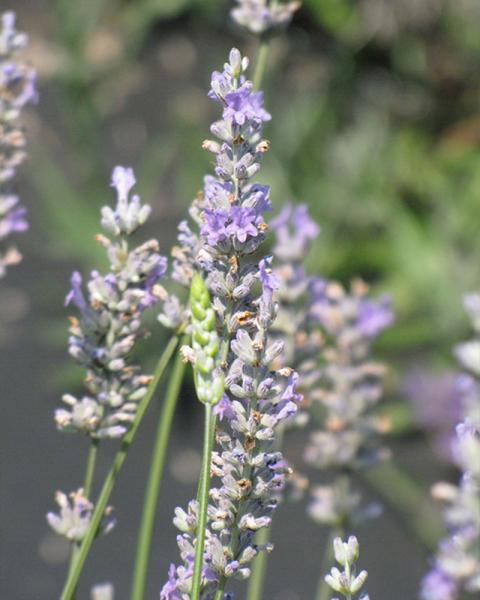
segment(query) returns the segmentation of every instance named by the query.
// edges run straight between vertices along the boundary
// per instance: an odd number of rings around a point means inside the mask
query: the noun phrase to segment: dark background
[[[437,384],[453,367],[450,347],[468,334],[460,296],[478,285],[480,200],[479,39],[480,6],[476,0],[306,0],[289,30],[272,43],[265,82],[266,104],[273,117],[266,131],[273,144],[260,174],[270,184],[277,209],[287,199],[307,203],[323,230],[309,260],[309,270],[345,281],[358,274],[372,284],[374,293],[391,292],[397,316],[396,326],[379,341],[377,356],[391,365],[385,404],[395,423],[391,441],[397,462],[427,499],[429,485],[440,476],[456,477],[437,446],[438,434],[451,430],[451,388]],[[1,473],[1,597],[23,600],[48,600],[58,597],[66,572],[67,548],[47,529],[44,514],[53,508],[53,491],[75,489],[81,480],[87,451],[87,440],[55,432],[52,415],[64,391],[78,391],[82,374],[66,356],[67,312],[62,306],[71,270],[106,266],[92,238],[98,229],[98,207],[113,200],[108,178],[115,163],[135,166],[140,193],[155,209],[147,234],[158,237],[166,254],[174,239],[176,225],[212,165],[201,145],[217,109],[206,97],[211,70],[220,68],[233,44],[255,60],[256,41],[228,23],[229,1],[160,0],[83,2],[18,0],[1,4],[18,12],[19,28],[31,35],[28,57],[40,74],[40,103],[25,114],[30,156],[18,176],[18,189],[30,213],[31,230],[17,241],[25,258],[1,283],[0,369],[2,462]],[[95,543],[79,589],[79,598],[87,598],[91,584],[108,580],[115,582],[117,600],[128,599],[137,528],[159,403],[150,410],[112,497],[119,523],[113,533]],[[200,416],[187,381],[182,392],[158,516],[148,597],[157,598],[170,562],[178,560],[172,510],[194,496],[201,434]],[[387,503],[381,519],[359,531],[362,551],[360,565],[369,570],[368,590],[372,598],[415,599],[420,578],[427,568],[427,552],[419,544],[398,508]],[[280,508],[272,536],[277,548],[270,558],[265,599],[288,600],[312,598],[320,566],[325,533],[308,520],[304,502]],[[141,351],[141,361],[151,366],[166,340],[159,324],[152,322],[153,335]],[[105,444],[100,454],[97,486],[110,463],[115,444]],[[299,460],[303,441],[297,433],[287,439],[287,453]],[[379,500],[379,491],[366,487],[366,495]],[[427,374],[418,384],[419,366]]]

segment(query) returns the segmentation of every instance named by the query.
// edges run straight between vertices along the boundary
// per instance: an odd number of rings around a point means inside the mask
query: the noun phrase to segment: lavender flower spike
[[[455,352],[460,364],[470,373],[462,375],[459,381],[459,389],[463,421],[457,425],[455,438],[452,444],[452,451],[462,475],[458,485],[442,482],[436,484],[432,490],[433,497],[444,504],[444,521],[449,535],[441,541],[434,559],[432,568],[422,581],[420,593],[422,600],[458,600],[468,593],[476,598],[480,592],[480,325],[480,294],[471,294],[465,298],[465,307],[471,319],[476,336],[473,340],[459,345]]]
[[[277,427],[295,414],[300,397],[296,390],[297,374],[289,367],[273,368],[284,346],[269,337],[277,309],[273,295],[279,284],[268,257],[256,262],[252,257],[260,248],[268,230],[263,213],[270,210],[269,188],[250,181],[260,167],[260,160],[269,145],[262,137],[262,124],[271,117],[263,107],[263,95],[252,91],[252,84],[243,76],[249,62],[234,48],[223,71],[213,73],[210,97],[220,102],[223,108],[223,118],[212,125],[211,131],[220,141],[206,141],[203,146],[216,156],[216,177],[206,177],[204,191],[193,204],[191,214],[200,231],[200,236],[190,232],[183,256],[183,265],[205,273],[205,280],[210,292],[221,342],[220,363],[225,374],[225,394],[216,407],[219,420],[211,467],[214,487],[210,489],[205,544],[202,564],[201,599],[226,598],[225,587],[230,579],[246,579],[250,573],[250,563],[260,550],[271,550],[271,545],[257,546],[254,542],[255,532],[270,525],[277,502],[277,494],[283,487],[290,470],[281,453],[274,448]],[[198,503],[193,499],[186,510],[176,508],[174,523],[181,533],[177,538],[182,564],[170,567],[168,579],[161,592],[161,600],[190,599],[198,517]],[[260,292],[253,286],[260,282]]]
[[[375,504],[364,508],[359,507],[360,498],[350,490],[349,477],[338,475],[346,470],[362,469],[383,460],[389,456],[388,450],[381,445],[381,435],[389,425],[374,412],[383,395],[383,380],[386,370],[385,365],[371,361],[372,344],[374,340],[393,320],[393,314],[387,297],[375,302],[368,297],[368,287],[359,280],[353,282],[349,293],[336,282],[316,281],[313,285],[311,311],[312,316],[318,320],[320,331],[328,342],[323,345],[324,364],[316,390],[312,392],[311,399],[321,407],[324,416],[320,425],[311,435],[304,457],[309,464],[323,470],[333,469],[337,474],[328,490],[323,486],[312,489],[313,496],[309,511],[313,519],[322,523],[343,527],[378,513],[378,508]]]
[[[272,32],[282,27],[286,27],[292,19],[294,12],[300,8],[302,2],[296,1],[291,1],[283,2],[264,0],[237,0],[238,6],[231,10],[231,17],[237,24],[245,28],[254,34],[259,35]]]
[[[81,542],[85,535],[89,527],[94,508],[94,505],[85,497],[83,489],[79,488],[76,492],[72,492],[69,496],[59,491],[55,494],[55,500],[60,509],[59,514],[51,512],[47,513],[47,520],[49,524],[55,532],[70,541],[77,542]],[[108,507],[105,512],[100,531],[105,534],[111,531],[115,524],[115,520],[112,515],[112,508]]]
[[[338,536],[333,542],[335,559],[339,565],[343,567],[343,572],[336,567],[332,568],[330,574],[325,576],[325,580],[330,587],[335,591],[342,594],[348,600],[353,600],[356,595],[362,588],[367,578],[368,573],[364,570],[357,574],[355,568],[355,564],[359,556],[359,545],[356,536],[350,536],[347,542],[343,542]],[[360,600],[369,600],[369,596],[363,594],[357,598]]]
[[[15,28],[15,14],[11,12],[1,14],[0,43],[0,145],[2,149],[0,155],[0,278],[4,277],[7,267],[18,263],[21,259],[21,254],[12,246],[5,244],[5,240],[13,233],[19,233],[24,231],[29,227],[25,217],[26,209],[19,204],[19,198],[11,191],[11,183],[17,168],[25,158],[25,137],[17,121],[22,108],[28,103],[36,101],[37,95],[35,84],[35,71],[25,64],[15,60],[15,54],[27,45],[28,40],[25,34],[17,32]]]
[[[122,437],[133,421],[138,403],[146,392],[151,377],[140,373],[140,367],[130,364],[129,354],[138,340],[146,335],[141,324],[143,311],[155,304],[164,292],[158,282],[164,276],[167,266],[166,258],[158,254],[159,246],[157,240],[150,240],[132,249],[128,246],[128,236],[139,228],[148,217],[151,207],[142,204],[136,194],[129,200],[129,192],[135,182],[133,170],[117,166],[113,171],[112,184],[117,190],[117,204],[115,208],[106,207],[102,209],[102,224],[105,230],[112,234],[112,240],[103,235],[97,235],[97,241],[105,248],[110,264],[110,271],[105,276],[93,270],[84,293],[81,274],[73,273],[71,281],[72,288],[66,298],[66,305],[74,304],[80,313],[80,318],[71,317],[69,351],[72,357],[86,369],[85,385],[86,394],[81,400],[67,393],[62,399],[69,409],[58,409],[54,415],[59,429],[72,432],[80,431],[94,438],[115,438]]]

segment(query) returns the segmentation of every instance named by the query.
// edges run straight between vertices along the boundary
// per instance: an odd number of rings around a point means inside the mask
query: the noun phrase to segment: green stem
[[[99,439],[92,438],[89,450],[85,475],[83,487],[85,497],[89,499],[92,491],[93,480],[94,476],[97,454],[99,443]]]
[[[416,481],[411,476],[392,461],[388,461],[372,468],[366,469],[360,473],[365,480],[382,495],[385,500],[403,517],[407,525],[429,552],[435,548],[438,540],[443,532],[441,521],[432,510],[430,501]]]
[[[96,462],[99,440],[97,439],[91,438],[90,443],[85,474],[83,488],[85,497],[90,499]],[[68,571],[69,575],[72,572],[75,561],[78,554],[80,545],[79,542],[74,542],[72,545]]]
[[[247,595],[247,600],[262,600],[263,591],[268,555],[266,551],[261,551],[255,558],[252,567],[252,573],[249,580]],[[265,545],[268,543],[270,536],[270,528],[265,527],[259,531],[255,539],[255,543],[259,545]]]
[[[253,76],[253,86],[254,90],[258,90],[261,84],[266,68],[269,46],[269,38],[264,36],[261,40],[257,56],[256,64]]]
[[[106,507],[118,476],[141,422],[161,378],[179,342],[179,334],[172,337],[160,358],[155,371],[153,379],[145,395],[139,404],[136,415],[131,427],[124,437],[103,485],[100,495],[97,501],[90,525],[82,542],[72,569],[68,576],[60,600],[72,600],[86,559],[101,522]]]
[[[207,514],[211,473],[211,459],[213,444],[213,431],[215,424],[212,405],[207,403],[205,406],[205,415],[202,468],[200,486],[198,497],[198,515],[196,537],[194,566],[192,584],[191,600],[199,600],[201,588],[201,581],[203,561],[203,554],[206,534]]]
[[[145,493],[144,503],[139,534],[138,538],[131,596],[131,600],[143,600],[145,594],[146,582],[155,518],[159,494],[165,463],[173,418],[178,397],[186,366],[180,354],[177,354],[170,377],[162,410],[159,418],[155,443],[152,455],[149,477]],[[188,340],[184,338],[183,343],[187,344]]]
[[[224,576],[223,575],[219,583],[219,586],[214,597],[214,600],[223,600],[224,593],[226,581],[226,577]]]
[[[332,590],[325,580],[325,575],[330,572],[330,570],[333,565],[334,557],[333,542],[336,537],[343,537],[343,531],[339,528],[333,528],[330,532],[325,549],[321,565],[315,600],[329,600]]]

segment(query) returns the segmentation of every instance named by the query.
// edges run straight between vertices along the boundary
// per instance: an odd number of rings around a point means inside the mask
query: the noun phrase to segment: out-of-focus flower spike
[[[15,27],[15,15],[12,11],[1,14],[0,39],[0,144],[1,148],[0,159],[0,279],[4,276],[8,267],[18,263],[21,259],[20,253],[5,240],[12,234],[27,231],[26,209],[19,204],[19,199],[11,190],[13,177],[26,156],[25,148],[26,144],[25,136],[18,122],[21,110],[27,103],[35,102],[38,97],[36,86],[36,73],[31,67],[17,59],[16,54],[27,45],[28,39],[26,35],[17,31]]]

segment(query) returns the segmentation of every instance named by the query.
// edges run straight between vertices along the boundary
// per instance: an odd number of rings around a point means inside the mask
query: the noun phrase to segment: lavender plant
[[[334,555],[337,562],[343,568],[343,572],[334,566],[330,573],[325,576],[326,583],[335,591],[341,594],[347,600],[353,600],[361,590],[367,578],[367,571],[363,570],[357,574],[355,565],[359,556],[359,545],[356,537],[350,536],[347,542],[343,542],[341,538],[337,537],[333,542]],[[359,600],[369,600],[369,596],[365,594],[358,596]]]
[[[452,451],[462,475],[458,485],[442,482],[436,484],[432,490],[433,497],[444,504],[443,518],[449,535],[440,541],[431,569],[421,582],[421,600],[457,600],[467,594],[476,597],[480,591],[480,293],[465,296],[465,307],[471,319],[475,334],[475,338],[456,347],[455,352],[460,364],[467,371],[459,379],[459,389],[461,405],[462,421],[457,425],[455,438],[452,443]]]
[[[338,283],[316,281],[312,309],[327,340],[323,350],[324,366],[312,409],[321,408],[321,427],[312,433],[305,450],[305,460],[314,467],[336,473],[331,485],[312,488],[313,500],[309,507],[309,514],[315,521],[343,529],[377,511],[373,505],[362,509],[359,495],[351,491],[348,476],[342,475],[377,463],[388,456],[388,452],[379,442],[379,436],[385,429],[385,422],[375,414],[375,409],[382,396],[383,390],[382,381],[385,374],[385,366],[370,359],[372,343],[382,330],[391,324],[393,317],[388,297],[377,302],[367,298],[368,288],[362,281],[353,281],[349,294]]]
[[[104,276],[94,270],[87,285],[88,301],[82,290],[82,276],[76,271],[71,278],[72,288],[66,299],[66,306],[73,302],[80,313],[80,319],[71,318],[69,353],[86,371],[85,384],[87,395],[80,400],[70,394],[63,395],[63,401],[70,409],[58,409],[54,416],[59,429],[68,432],[83,432],[95,439],[108,438],[121,438],[128,429],[134,417],[139,400],[145,395],[151,376],[141,374],[139,366],[130,364],[129,356],[137,341],[146,335],[141,320],[143,312],[157,302],[161,293],[158,283],[166,272],[167,260],[158,253],[159,246],[157,240],[151,240],[129,250],[128,239],[147,219],[151,210],[148,205],[142,205],[138,196],[128,197],[135,182],[133,170],[117,166],[112,173],[112,185],[117,190],[117,204],[114,210],[107,206],[102,209],[102,227],[113,236],[113,240],[99,234],[96,239],[105,248],[112,270]]]
[[[99,531],[111,529],[110,510],[107,505],[114,483],[144,413],[168,362],[178,343],[178,334],[173,336],[160,358],[154,377],[141,374],[140,367],[131,363],[130,355],[136,343],[147,334],[142,325],[142,316],[147,309],[155,305],[164,292],[158,281],[166,274],[167,260],[158,253],[158,241],[151,240],[130,249],[128,240],[146,221],[150,213],[150,207],[141,203],[139,196],[129,196],[136,179],[131,168],[115,167],[112,176],[112,185],[117,191],[117,203],[114,210],[107,206],[102,209],[102,226],[113,238],[98,234],[96,239],[105,248],[110,264],[110,271],[105,275],[93,271],[88,284],[88,300],[82,289],[82,278],[78,272],[72,275],[72,288],[67,296],[66,304],[73,302],[80,312],[80,319],[71,318],[69,352],[86,370],[85,384],[87,395],[80,400],[69,394],[62,398],[70,408],[56,410],[55,417],[57,427],[63,431],[84,433],[91,441],[83,488],[71,495],[71,504],[64,493],[58,492],[56,497],[61,509],[60,515],[48,514],[48,521],[55,530],[74,542],[70,569],[62,599],[67,600],[74,596],[77,582],[92,541]],[[95,506],[90,500],[97,453],[98,441],[104,438],[123,439]]]
[[[195,204],[200,223],[201,244],[195,260],[195,268],[206,275],[206,283],[211,293],[221,340],[220,363],[225,373],[225,394],[217,405],[216,413],[223,426],[218,429],[216,438],[220,448],[213,452],[210,468],[214,477],[220,479],[220,486],[210,489],[205,532],[202,532],[201,507],[205,500],[205,476],[201,481],[199,498],[190,502],[187,511],[177,508],[174,523],[181,532],[177,539],[183,564],[170,567],[168,580],[161,592],[161,599],[190,598],[223,598],[229,578],[246,579],[250,572],[249,563],[261,549],[252,542],[257,530],[269,526],[276,503],[275,493],[284,485],[288,468],[280,452],[273,449],[276,427],[296,411],[299,397],[295,389],[297,374],[287,366],[272,372],[270,365],[283,349],[282,342],[268,343],[267,337],[276,313],[272,295],[278,284],[270,266],[271,257],[264,257],[257,263],[248,258],[260,249],[267,229],[263,214],[271,208],[268,187],[249,182],[260,167],[259,160],[269,145],[262,138],[262,124],[271,118],[263,107],[263,94],[252,91],[252,84],[243,76],[249,61],[233,48],[223,72],[213,72],[210,97],[223,104],[223,118],[212,125],[211,131],[221,142],[207,141],[203,145],[216,156],[216,177],[206,177],[204,193]],[[200,539],[204,534],[206,543],[200,561],[201,571],[194,566]],[[195,349],[184,353],[196,362]],[[261,292],[256,291],[256,282],[260,282]],[[205,440],[207,447],[209,433],[206,429]]]
[[[27,46],[28,40],[26,34],[18,32],[15,27],[15,15],[12,11],[1,14],[0,43],[0,204],[0,279],[4,276],[8,267],[18,263],[21,259],[21,255],[16,248],[6,241],[11,234],[25,231],[28,227],[25,208],[19,203],[19,198],[12,190],[12,181],[18,168],[26,157],[25,149],[26,143],[24,133],[18,121],[23,108],[26,104],[37,101],[36,78],[35,70],[23,62],[17,60],[16,54]]]

